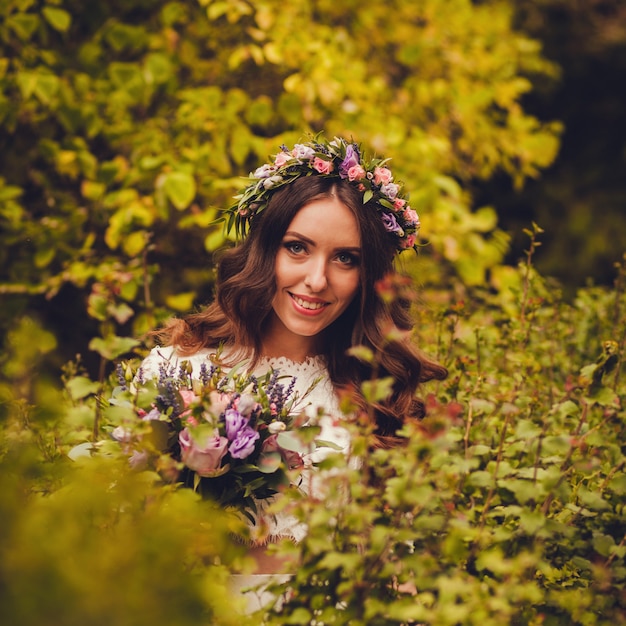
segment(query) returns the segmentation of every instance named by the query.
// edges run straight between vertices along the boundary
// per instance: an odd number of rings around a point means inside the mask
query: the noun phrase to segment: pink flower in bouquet
[[[226,393],[221,393],[217,391],[211,391],[209,395],[210,402],[211,408],[211,412],[217,416],[224,412],[231,401],[231,395]]]
[[[253,413],[261,408],[261,405],[256,401],[254,397],[248,394],[243,394],[233,402],[233,406],[243,417],[249,418]]]
[[[288,468],[293,469],[302,468],[304,464],[302,457],[299,453],[291,450],[287,450],[280,447],[277,440],[279,434],[272,434],[263,442],[262,449],[262,453],[266,453],[279,452],[284,462]]]
[[[141,419],[145,421],[159,420],[161,413],[158,408],[154,407],[147,414],[144,410],[140,415]]]
[[[179,392],[182,398],[184,403],[184,407],[186,408],[192,403],[196,396],[192,390],[188,389],[180,389]]]
[[[228,439],[220,436],[217,431],[207,436],[203,442],[196,442],[186,427],[179,434],[179,441],[181,448],[181,457],[184,464],[190,469],[194,471],[201,476],[210,476],[215,470],[219,468],[228,448]]]
[[[121,443],[127,443],[131,442],[133,438],[133,431],[120,425],[113,429],[111,433],[111,437],[115,440]]]
[[[183,405],[185,410],[181,412],[180,417],[183,418],[191,414],[191,410],[188,408],[192,402],[196,399],[196,396],[192,390],[186,389],[180,389],[179,393],[183,401]]]

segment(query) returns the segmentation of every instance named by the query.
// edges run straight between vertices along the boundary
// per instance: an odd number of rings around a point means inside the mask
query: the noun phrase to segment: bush
[[[289,507],[310,525],[304,542],[276,547],[296,559],[295,577],[277,589],[289,588],[282,610],[251,617],[252,623],[285,624],[366,624],[500,625],[624,624],[626,615],[624,510],[626,505],[623,352],[626,333],[626,267],[622,267],[615,289],[585,288],[572,304],[563,303],[555,285],[536,275],[529,261],[500,275],[501,292],[474,290],[467,301],[422,301],[415,307],[420,345],[450,366],[450,378],[427,389],[428,417],[406,429],[407,448],[369,451],[367,433],[357,419],[348,424],[354,431],[353,453],[360,466],[341,458],[327,460],[328,476],[324,506],[315,500],[282,498],[276,506]],[[150,623],[233,623],[232,602],[226,587],[228,572],[247,567],[240,550],[227,537],[232,522],[192,493],[161,482],[152,472],[131,472],[114,445],[105,445],[95,459],[67,460],[72,447],[94,438],[94,421],[103,419],[100,400],[108,395],[115,379],[100,387],[73,365],[66,369],[67,391],[63,397],[37,392],[47,410],[13,402],[3,423],[0,507],[5,525],[0,571],[3,609],[14,624],[37,623],[51,614],[61,623],[128,623],[150,619]]]
[[[624,521],[626,498],[626,421],[622,359],[626,322],[624,272],[615,290],[583,289],[573,305],[563,304],[554,288],[525,265],[509,273],[511,287],[498,296],[482,293],[482,301],[452,303],[421,330],[422,344],[437,350],[450,366],[450,378],[428,395],[429,416],[420,423],[406,429],[407,449],[369,453],[360,427],[356,423],[354,452],[361,464],[358,471],[337,460],[340,475],[331,481],[324,507],[308,500],[294,505],[311,529],[297,553],[299,559],[290,599],[267,623],[484,625],[515,624],[626,624],[626,541]]]

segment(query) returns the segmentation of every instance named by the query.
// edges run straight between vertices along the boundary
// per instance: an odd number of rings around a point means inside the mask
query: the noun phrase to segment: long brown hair
[[[239,245],[224,252],[218,263],[216,300],[202,311],[171,321],[158,334],[161,339],[176,346],[181,355],[189,355],[200,349],[216,347],[221,344],[238,358],[250,356],[253,364],[261,357],[261,342],[270,313],[275,292],[274,262],[285,232],[298,211],[311,201],[334,196],[352,211],[357,222],[361,239],[360,287],[353,301],[342,315],[323,331],[321,350],[326,359],[331,380],[337,389],[350,389],[358,406],[366,413],[366,404],[360,391],[360,384],[374,376],[391,376],[395,380],[391,397],[373,407],[375,435],[380,446],[389,446],[397,442],[396,432],[407,418],[421,418],[424,413],[424,405],[415,395],[419,383],[432,379],[443,379],[447,374],[446,369],[422,355],[408,339],[390,341],[386,340],[391,328],[409,332],[412,327],[406,300],[394,299],[390,304],[382,300],[376,292],[375,284],[393,272],[394,239],[385,229],[376,211],[363,204],[360,193],[351,185],[341,180],[307,175],[276,191],[265,210],[253,219],[247,238]],[[375,353],[375,367],[346,354],[349,348],[363,344]]]

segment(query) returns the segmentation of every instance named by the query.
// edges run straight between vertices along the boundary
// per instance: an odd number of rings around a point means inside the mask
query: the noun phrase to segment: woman
[[[407,332],[412,326],[406,302],[396,299],[385,301],[376,291],[377,283],[392,273],[395,253],[415,247],[419,221],[383,160],[365,161],[356,145],[337,138],[330,142],[319,139],[281,151],[273,161],[255,170],[248,185],[228,213],[228,226],[245,238],[241,244],[225,252],[218,265],[216,301],[202,311],[170,322],[160,334],[170,348],[155,348],[143,364],[145,374],[157,374],[159,363],[188,359],[196,374],[203,362],[211,361],[218,346],[222,346],[221,362],[230,366],[247,357],[254,372],[272,367],[296,377],[300,392],[321,378],[308,400],[328,416],[340,416],[337,393],[346,391],[371,419],[376,445],[388,447],[401,442],[397,432],[406,420],[424,416],[423,403],[414,397],[420,382],[446,376],[446,370],[421,355],[411,343]],[[391,376],[394,381],[391,395],[367,411],[359,385],[373,376]],[[268,538],[288,536],[298,540],[306,530],[284,514],[269,525]],[[322,424],[322,439],[332,439],[347,451],[346,433],[331,419]],[[263,546],[255,547],[259,573],[279,572],[282,566],[266,556]],[[375,355],[371,364],[348,354],[350,347],[365,346]]]

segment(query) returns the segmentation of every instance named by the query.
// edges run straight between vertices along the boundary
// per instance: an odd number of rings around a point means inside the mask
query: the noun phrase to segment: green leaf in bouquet
[[[315,442],[316,447],[319,448],[323,447],[325,448],[329,448],[336,451],[343,451],[344,449],[343,447],[331,441],[316,439]]]
[[[113,425],[125,424],[138,421],[136,411],[132,404],[133,403],[120,401],[115,403],[110,403],[110,405],[104,409],[103,414],[108,423],[115,424]]]
[[[305,454],[310,451],[310,447],[303,439],[300,435],[300,431],[297,433],[293,431],[283,431],[277,435],[277,442],[280,447],[285,450],[296,452],[301,454]]]
[[[155,384],[148,384],[136,388],[136,401],[138,406],[148,411],[154,404],[159,393],[159,391]]]
[[[169,444],[169,434],[170,430],[167,422],[158,420],[149,420],[150,429],[147,438],[147,439],[154,448],[159,451],[167,451]]]
[[[258,478],[245,484],[244,493],[244,498],[249,496],[254,495],[255,490],[265,486],[266,484],[266,478],[262,476]]]
[[[257,467],[259,471],[265,474],[270,474],[275,472],[281,467],[282,463],[282,458],[279,452],[270,452],[266,453],[262,453],[259,458]]]
[[[216,469],[206,473],[207,474],[201,478],[213,479],[222,476],[228,472],[229,472],[231,468],[230,463],[220,467]]]

